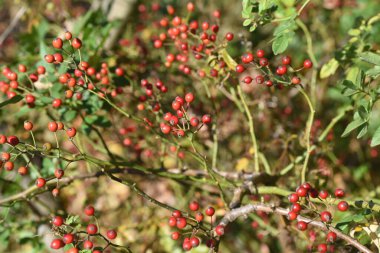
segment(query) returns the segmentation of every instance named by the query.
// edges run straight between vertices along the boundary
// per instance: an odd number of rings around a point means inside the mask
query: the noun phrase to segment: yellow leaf
[[[235,168],[238,172],[239,171],[247,170],[249,163],[249,159],[245,158],[240,158],[237,162]]]

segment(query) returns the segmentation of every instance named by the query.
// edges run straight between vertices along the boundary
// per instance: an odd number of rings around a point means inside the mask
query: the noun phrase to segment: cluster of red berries
[[[222,40],[218,41],[218,35],[219,29],[218,20],[221,16],[221,14],[218,10],[214,11],[213,15],[216,20],[214,24],[206,21],[201,23],[196,20],[187,21],[189,20],[185,17],[175,16],[175,10],[169,5],[167,9],[170,16],[162,18],[154,23],[157,29],[164,29],[161,33],[152,36],[152,43],[155,48],[161,48],[168,44],[170,45],[174,43],[175,48],[166,55],[165,67],[171,67],[176,62],[178,62],[178,70],[187,75],[191,75],[193,67],[190,66],[190,59],[194,59],[195,61],[207,58],[217,51],[218,47],[217,43],[225,43],[233,40],[234,34],[230,32],[226,33]],[[214,65],[209,71],[209,77],[217,77],[225,72],[226,63],[222,60],[219,60],[219,65]],[[195,11],[195,5],[190,1],[187,5],[188,16]],[[206,72],[199,68],[198,73],[199,77],[206,77]],[[146,8],[143,8],[142,15],[145,15]],[[170,40],[173,42],[166,42]]]
[[[278,88],[282,89],[284,85],[288,85],[292,84],[297,85],[301,83],[301,78],[294,74],[290,76],[286,74],[290,71],[294,73],[302,70],[303,69],[310,69],[313,65],[311,61],[307,59],[304,62],[302,67],[298,69],[293,69],[291,66],[291,56],[283,56],[281,60],[281,64],[274,69],[271,69],[269,61],[265,56],[264,50],[260,49],[256,51],[256,58],[252,53],[248,52],[241,56],[241,63],[237,65],[235,71],[240,75],[238,76],[243,76],[242,82],[246,84],[251,84],[254,79],[257,84],[264,84],[269,87],[274,85]],[[259,70],[263,74],[257,74],[254,78],[250,75],[246,75],[242,74],[247,70],[249,70],[252,68]]]
[[[161,131],[165,134],[173,133],[179,137],[184,137],[186,131],[190,130],[191,127],[195,128],[194,132],[198,132],[201,127],[206,124],[206,125],[211,123],[211,116],[208,114],[203,115],[200,120],[196,115],[189,118],[188,111],[190,104],[194,101],[194,97],[193,93],[187,93],[184,98],[178,96],[173,100],[172,104],[172,108],[175,112],[175,114],[168,112],[164,114],[163,119],[168,123],[161,123],[160,125]]]
[[[77,253],[83,250],[92,250],[91,252],[95,253],[99,253],[103,252],[104,248],[102,247],[96,247],[93,238],[100,238],[106,241],[108,247],[110,241],[115,239],[117,237],[117,233],[114,229],[107,230],[106,234],[107,235],[103,236],[99,233],[99,229],[97,225],[93,223],[88,224],[85,232],[77,231],[73,228],[72,224],[65,224],[65,219],[61,216],[54,216],[51,221],[52,225],[53,225],[52,230],[57,237],[51,241],[50,248],[57,250],[69,244],[73,244],[73,247],[67,250],[66,253]],[[95,210],[93,206],[90,205],[85,207],[84,211],[85,215],[91,217],[95,217]],[[86,236],[82,236],[83,233]]]
[[[205,215],[211,217],[211,226],[212,224],[212,218],[215,213],[215,209],[210,206],[206,208],[204,214],[199,211],[200,207],[199,203],[196,201],[191,201],[189,204],[189,209],[193,212],[195,212],[194,217],[190,215],[186,217],[183,216],[181,212],[177,210],[173,211],[172,215],[169,219],[169,227],[175,227],[180,230],[184,230],[188,226],[192,226],[192,232],[191,236],[183,238],[182,247],[185,251],[189,251],[193,248],[198,247],[201,241],[199,237],[203,235],[202,234],[208,238],[206,245],[210,248],[215,247],[216,241],[214,235],[212,232],[213,230],[216,236],[222,236],[224,233],[224,226],[220,225],[216,226],[210,230],[205,230],[201,227],[203,220],[204,222]],[[179,240],[181,236],[181,232],[176,231],[172,233],[171,238],[174,240]]]
[[[328,191],[324,190],[319,191],[311,186],[309,183],[304,183],[296,189],[295,193],[290,194],[288,197],[289,202],[292,203],[288,215],[288,220],[296,220],[302,211],[303,207],[304,206],[309,203],[312,203],[312,199],[318,199],[319,201],[323,201],[327,206],[331,202],[328,200],[335,200],[331,198],[329,199],[329,195]],[[331,212],[325,210],[321,211],[316,205],[311,204],[308,208],[314,208],[315,213],[319,213],[319,219],[323,222],[327,224],[331,224],[333,217]],[[337,205],[337,209],[342,212],[348,211],[349,205],[346,201],[342,200]],[[302,220],[297,220],[297,230],[304,231],[308,229],[308,223]],[[334,243],[337,237],[336,233],[330,231],[327,235],[326,238],[327,243]],[[328,252],[328,246],[326,243],[322,243],[317,246],[317,251],[322,253]],[[345,192],[341,189],[336,189],[334,193],[336,198],[342,198],[345,196]],[[332,252],[333,247],[329,248],[329,252]],[[314,220],[318,217],[313,217]]]

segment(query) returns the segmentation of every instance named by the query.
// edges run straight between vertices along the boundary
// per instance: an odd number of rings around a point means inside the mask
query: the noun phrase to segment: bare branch
[[[219,225],[225,226],[237,219],[238,217],[245,216],[250,213],[258,211],[269,213],[273,213],[285,216],[289,215],[288,214],[289,210],[284,208],[272,206],[264,204],[249,204],[232,210],[225,215],[219,223]],[[303,221],[307,223],[312,226],[318,227],[324,231],[331,231],[336,233],[338,237],[345,241],[356,248],[361,252],[368,253],[372,253],[372,251],[360,243],[355,239],[343,233],[339,230],[331,226],[329,226],[322,222],[313,220],[299,215],[297,218],[298,221]]]

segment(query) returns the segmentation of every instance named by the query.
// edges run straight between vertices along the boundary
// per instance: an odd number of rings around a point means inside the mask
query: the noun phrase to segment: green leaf
[[[237,64],[236,62],[230,55],[227,51],[226,49],[222,49],[220,52],[220,53],[227,65],[231,70],[235,71]]]
[[[294,30],[295,26],[295,22],[294,19],[290,19],[285,22],[282,22],[274,31],[273,35],[276,36],[276,37],[288,32]]]
[[[377,78],[380,74],[380,67],[378,66],[374,66],[374,67],[366,71],[366,75],[367,75],[373,78]]]
[[[331,59],[331,60],[322,66],[320,73],[320,78],[323,79],[328,77],[334,74],[336,71],[339,65],[339,62],[334,58]]]
[[[362,137],[367,133],[368,129],[368,125],[367,123],[359,127],[360,132],[359,133],[357,136],[357,139],[363,138]]]
[[[68,216],[65,220],[65,224],[70,225],[75,223],[79,220],[79,216],[75,215],[76,216]]]
[[[359,55],[359,56],[362,60],[372,64],[374,64],[378,66],[380,66],[380,55],[378,54],[376,54],[372,52],[364,52]]]
[[[250,25],[252,21],[250,19],[247,19],[243,22],[243,26],[249,26]]]
[[[74,34],[79,34],[83,29],[86,24],[90,19],[94,12],[95,11],[91,10],[87,12],[85,16],[82,16],[76,23],[75,21],[74,30],[71,32]]]
[[[0,108],[1,108],[9,104],[14,104],[22,100],[24,98],[20,95],[17,95],[13,97],[12,98],[7,100],[0,103]]]
[[[77,114],[77,112],[73,110],[69,110],[67,111],[63,114],[63,118],[66,122],[70,122],[76,118]]]
[[[354,90],[355,90],[356,92],[357,88],[352,81],[348,80],[343,80],[342,85],[349,89]]]
[[[285,51],[287,48],[289,44],[289,36],[285,35],[281,35],[281,36],[275,38],[274,42],[273,40],[272,49],[274,54],[277,55]]]
[[[345,137],[351,132],[365,123],[366,121],[362,120],[364,119],[358,118],[360,119],[357,119],[348,124],[346,128],[341,136],[341,137]]]
[[[380,125],[376,130],[372,138],[371,143],[371,147],[373,147],[379,145],[380,145]]]

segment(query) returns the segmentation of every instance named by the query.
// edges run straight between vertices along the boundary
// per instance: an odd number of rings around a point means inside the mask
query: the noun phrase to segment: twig
[[[246,102],[240,86],[238,86],[237,89],[238,89],[238,93],[241,99],[248,121],[250,134],[254,151],[254,161],[255,171],[258,172],[259,172],[259,152],[255,134],[254,127],[253,119],[250,111]]]
[[[28,9],[24,6],[20,8],[11,22],[4,32],[0,35],[0,47],[9,35],[14,29],[19,21],[26,11]]]
[[[278,214],[284,216],[288,215],[289,210],[280,207],[276,207],[264,204],[249,204],[232,210],[225,215],[219,223],[219,225],[225,226],[242,216],[246,216],[248,214],[253,212],[260,211],[268,213],[273,213]],[[368,253],[374,253],[369,249],[361,244],[355,239],[350,236],[343,233],[339,230],[331,226],[327,226],[325,223],[318,221],[312,220],[303,216],[299,215],[297,218],[298,221],[303,221],[307,223],[312,226],[318,227],[324,231],[331,231],[335,233],[340,238],[356,248],[361,252]]]
[[[306,151],[306,154],[301,174],[301,183],[305,182],[306,178],[306,173],[309,159],[311,151],[311,144],[310,140],[311,130],[314,118],[315,110],[312,103],[303,88],[298,89],[302,95],[303,95],[307,102],[310,110],[305,130]]]

